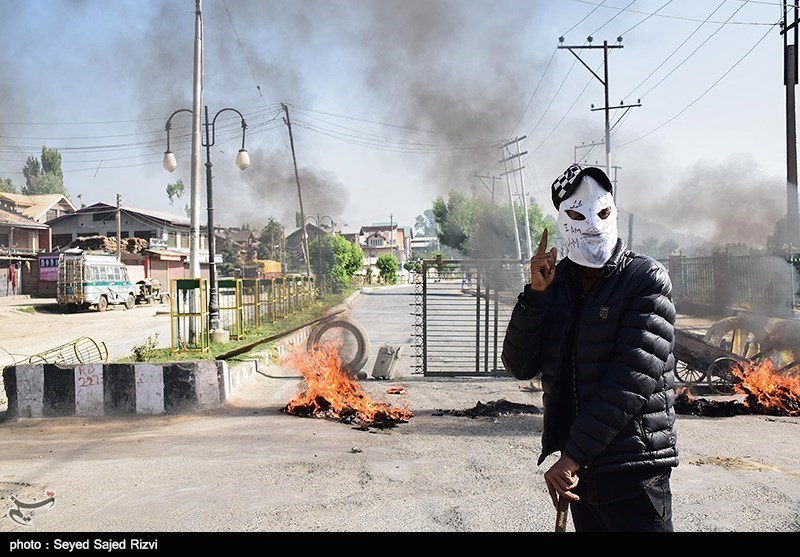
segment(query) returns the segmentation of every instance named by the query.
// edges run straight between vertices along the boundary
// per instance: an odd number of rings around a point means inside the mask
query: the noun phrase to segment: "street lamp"
[[[245,135],[247,126],[243,115],[235,108],[223,108],[216,113],[213,119],[209,123],[208,107],[205,105],[205,120],[203,124],[205,131],[205,139],[201,145],[206,148],[206,164],[207,206],[207,225],[209,261],[209,281],[210,285],[209,298],[209,327],[211,332],[219,330],[219,319],[218,290],[216,278],[215,246],[212,167],[210,156],[210,149],[215,143],[215,125],[217,117],[224,112],[232,111],[238,114],[241,120],[242,134],[242,144],[235,161],[236,166],[241,170],[247,169],[250,164],[249,154],[245,148]],[[177,168],[177,161],[169,146],[170,119],[179,112],[193,112],[188,109],[180,109],[171,115],[166,125],[167,137],[167,149],[164,156],[163,165],[167,171],[172,172]]]

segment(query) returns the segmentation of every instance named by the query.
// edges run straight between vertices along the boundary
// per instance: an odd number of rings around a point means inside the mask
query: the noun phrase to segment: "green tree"
[[[4,179],[0,179],[0,192],[13,193],[17,193],[16,187],[10,178],[6,178]]]
[[[222,259],[222,263],[218,265],[218,276],[222,276],[235,277],[239,275],[243,264],[239,248],[228,235],[223,238],[217,237],[215,246]]]
[[[455,249],[465,256],[475,258],[512,258],[518,256],[514,230],[515,225],[510,216],[510,205],[497,205],[488,200],[476,197],[469,197],[460,192],[450,192],[447,201],[440,197],[435,200],[432,211],[439,231],[438,237],[442,245]],[[528,213],[532,246],[536,247],[545,227],[549,232],[549,237],[555,239],[557,235],[556,223],[551,217],[545,216],[539,205],[531,201]],[[519,238],[524,240],[524,208],[515,205],[515,215]],[[522,249],[523,256],[526,250]]]
[[[393,256],[389,254],[383,254],[377,258],[376,265],[379,271],[379,275],[382,281],[389,284],[395,284],[397,281],[397,272],[399,268],[398,260]]]
[[[257,258],[264,260],[282,261],[282,251],[284,240],[284,227],[274,217],[270,217],[267,223],[258,236]]]
[[[54,193],[68,195],[64,186],[61,155],[57,150],[42,146],[41,160],[33,156],[29,156],[23,169],[23,174],[26,180],[26,185],[22,187],[21,192],[26,195],[49,194]]]
[[[169,201],[170,205],[173,205],[174,201],[183,197],[185,189],[182,179],[178,179],[175,183],[168,183],[166,187],[166,191]]]
[[[341,291],[349,285],[351,277],[361,268],[363,261],[363,253],[361,249],[341,236],[333,234],[322,234],[309,242],[309,249],[312,268],[319,279],[330,277],[335,291]]]
[[[436,220],[432,209],[427,209],[422,214],[417,216],[415,222],[414,229],[418,236],[422,236],[427,237],[436,236],[437,233]]]

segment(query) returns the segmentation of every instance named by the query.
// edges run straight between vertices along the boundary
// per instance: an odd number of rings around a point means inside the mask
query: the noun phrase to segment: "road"
[[[0,531],[17,536],[38,532],[552,532],[555,518],[542,477],[552,457],[537,467],[542,421],[540,412],[467,418],[463,412],[501,400],[542,409],[541,391],[509,378],[426,378],[413,373],[410,359],[392,380],[363,379],[360,384],[369,398],[412,410],[413,416],[392,428],[363,427],[329,419],[303,418],[281,411],[303,387],[296,370],[276,364],[242,382],[225,405],[217,410],[191,414],[118,418],[68,418],[12,420],[0,423],[0,504],[12,509],[11,495],[27,502],[41,501],[51,491],[56,503],[36,510],[24,526],[0,511]],[[677,418],[681,463],[673,474],[675,529],[682,532],[797,532],[800,528],[800,445],[794,441],[800,431],[800,418],[753,415],[715,418],[682,415]],[[398,288],[364,294],[353,302],[351,315],[369,331],[373,354],[382,343],[409,343],[409,297]]]

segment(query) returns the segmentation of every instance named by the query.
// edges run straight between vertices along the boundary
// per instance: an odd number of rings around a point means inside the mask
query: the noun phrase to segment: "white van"
[[[128,310],[135,306],[135,297],[134,286],[130,279],[127,266],[110,254],[85,252],[79,249],[71,249],[59,254],[58,268],[57,300],[62,311],[73,311],[77,309],[94,307],[99,311],[105,311],[111,305],[123,305]]]

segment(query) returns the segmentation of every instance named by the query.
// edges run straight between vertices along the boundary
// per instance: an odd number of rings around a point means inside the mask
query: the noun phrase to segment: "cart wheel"
[[[170,295],[166,293],[164,294],[162,294],[160,299],[161,303],[165,305],[169,305],[170,301]]]
[[[734,394],[734,390],[733,386],[736,380],[735,376],[733,375],[732,371],[739,363],[736,359],[727,357],[722,357],[715,360],[709,367],[705,375],[708,379],[708,384],[710,388],[718,394],[727,395]]]
[[[678,380],[682,382],[684,385],[689,386],[700,382],[705,378],[706,374],[704,371],[693,368],[686,363],[680,360],[677,360],[675,366],[675,374]]]

